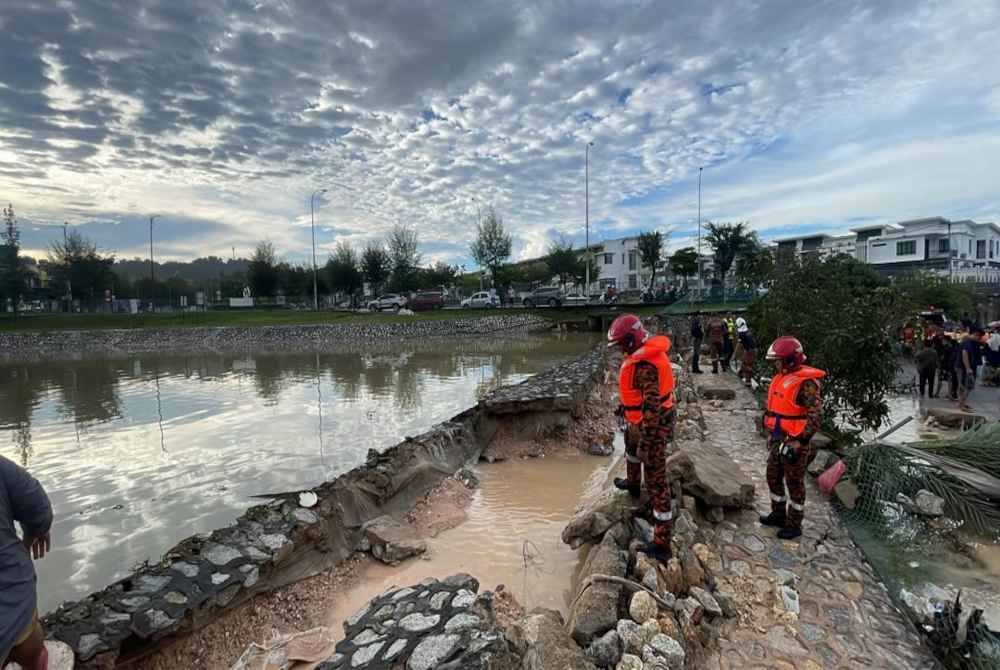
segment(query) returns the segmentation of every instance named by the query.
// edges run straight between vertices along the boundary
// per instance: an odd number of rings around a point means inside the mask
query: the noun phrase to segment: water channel
[[[306,488],[336,476],[362,463],[369,449],[384,449],[474,404],[479,396],[499,385],[514,383],[587,350],[596,340],[589,333],[397,343],[360,352],[239,355],[152,355],[42,363],[0,364],[0,454],[25,465],[44,484],[56,510],[52,554],[37,563],[41,612],[51,610],[64,600],[78,598],[125,575],[135,564],[154,559],[185,537],[227,525],[261,494]]]

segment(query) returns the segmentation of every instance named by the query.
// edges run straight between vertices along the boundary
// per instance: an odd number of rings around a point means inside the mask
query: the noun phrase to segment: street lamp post
[[[590,141],[586,144],[585,151],[585,255],[585,293],[588,299],[590,295],[590,261],[589,226],[589,148],[594,145],[594,141]]]
[[[697,248],[697,268],[698,290],[699,299],[702,293],[702,275],[701,252],[701,231],[702,227],[701,210],[701,193],[702,175],[703,167],[699,167],[698,184],[698,225]]]
[[[315,240],[314,204],[315,197],[320,194],[326,193],[328,189],[320,189],[313,192],[310,199],[311,221],[312,247],[313,284],[314,311],[318,311],[317,267],[316,261]]]
[[[151,311],[155,312],[155,281],[154,260],[153,237],[153,223],[156,218],[161,218],[160,215],[154,215],[149,218],[150,241],[150,272],[151,284],[150,288],[151,292],[151,299],[150,303],[151,307]]]
[[[64,221],[63,228],[64,240],[63,255],[64,255],[63,259],[66,266],[66,294],[65,298],[67,302],[66,310],[71,311],[71,303],[72,299],[71,284],[69,277],[69,268],[68,229],[68,222]]]

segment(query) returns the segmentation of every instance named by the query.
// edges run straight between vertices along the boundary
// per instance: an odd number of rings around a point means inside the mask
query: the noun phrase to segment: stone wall
[[[566,425],[604,370],[603,350],[595,350],[510,388],[499,389],[472,408],[381,453],[372,450],[365,464],[311,491],[285,493],[251,508],[230,527],[183,540],[160,560],[79,601],[66,603],[43,619],[47,633],[73,647],[80,668],[111,667],[117,662],[136,658],[156,648],[167,637],[187,634],[256,595],[319,573],[361,549],[372,550],[364,525],[387,516],[400,518],[439,483],[477,458],[503,423]]]
[[[552,322],[537,316],[528,314],[497,314],[478,318],[427,320],[415,320],[411,322],[280,326],[151,329],[0,333],[0,356],[5,360],[57,359],[92,354],[123,355],[158,352],[200,353],[246,351],[321,351],[337,349],[346,345],[388,339],[468,336],[511,331],[537,331],[552,328]]]

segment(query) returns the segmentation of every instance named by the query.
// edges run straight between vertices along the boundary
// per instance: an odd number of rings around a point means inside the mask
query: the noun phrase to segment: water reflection
[[[156,356],[30,364],[0,364],[0,453],[25,465],[43,481],[55,505],[54,552],[38,565],[43,611],[107,584],[140,561],[158,558],[162,551],[188,535],[226,525],[250,503],[250,495],[308,487],[362,463],[369,448],[384,448],[455,414],[498,383],[513,383],[584,350],[594,341],[584,334],[451,343],[427,342],[354,352]]]

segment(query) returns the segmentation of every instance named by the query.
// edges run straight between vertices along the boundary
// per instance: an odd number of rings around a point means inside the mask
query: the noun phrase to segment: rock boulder
[[[377,559],[386,564],[396,564],[405,559],[422,554],[426,551],[426,544],[418,538],[412,528],[399,522],[387,515],[382,515],[365,524],[363,528],[364,537],[370,547],[371,554]]]
[[[737,463],[719,446],[708,441],[696,441],[692,440],[679,443],[679,449],[690,459],[692,466],[690,475],[683,479],[683,491],[702,502],[707,507],[741,508],[752,506],[755,492],[753,481],[745,474]]]
[[[510,624],[507,629],[506,636],[512,648],[522,659],[522,669],[527,670],[547,670],[555,668],[570,670],[596,670],[596,666],[565,630],[561,615],[554,610],[535,609],[529,615]]]

